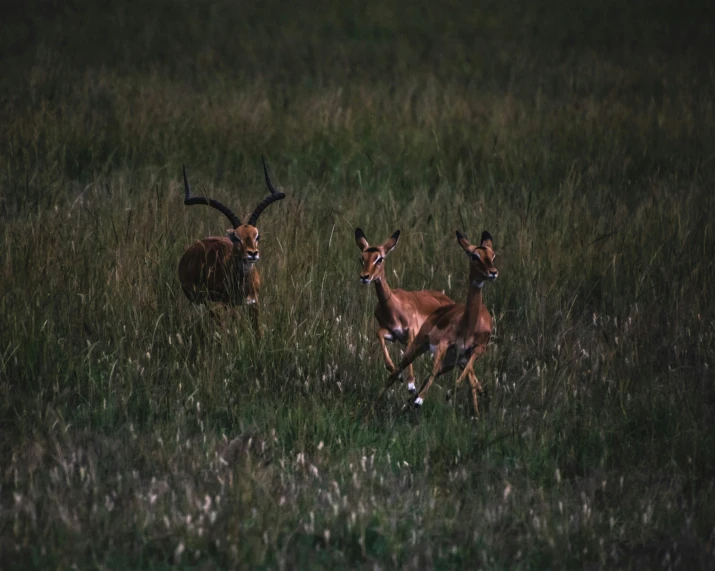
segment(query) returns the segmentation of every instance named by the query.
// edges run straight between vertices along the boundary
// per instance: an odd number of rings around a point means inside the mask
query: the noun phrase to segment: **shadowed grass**
[[[551,3],[298,6],[156,1],[137,7],[36,4],[4,8],[6,72],[0,80],[0,477],[0,554],[13,567],[317,567],[644,568],[713,568],[715,448],[713,261],[713,67],[707,39],[713,29],[698,2],[681,8],[676,20],[668,2],[645,7]],[[465,386],[448,400],[454,375],[439,378],[421,411],[402,410],[408,395],[396,387],[365,425],[360,421],[387,378],[374,335],[374,292],[359,283],[354,227],[380,237],[402,228],[400,244],[385,262],[391,286],[439,289],[461,302],[466,294],[467,263],[453,236],[457,228],[474,240],[486,228],[495,236],[500,276],[484,293],[495,322],[494,341],[476,369],[483,387],[480,420],[473,420]],[[287,198],[260,217],[263,340],[254,340],[246,317],[212,320],[182,296],[175,271],[182,250],[198,237],[222,233],[228,224],[212,210],[182,207],[181,164],[188,165],[195,193],[209,193],[244,214],[265,194],[259,157],[263,153]],[[423,378],[431,363],[424,357],[415,369]]]

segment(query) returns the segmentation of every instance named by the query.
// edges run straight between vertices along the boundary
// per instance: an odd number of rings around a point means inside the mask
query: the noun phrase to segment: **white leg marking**
[[[421,407],[424,401],[423,400],[421,397],[417,397],[414,402],[414,405],[418,407]]]
[[[412,393],[416,392],[416,387],[414,382],[409,382],[407,387],[408,391],[408,392]]]

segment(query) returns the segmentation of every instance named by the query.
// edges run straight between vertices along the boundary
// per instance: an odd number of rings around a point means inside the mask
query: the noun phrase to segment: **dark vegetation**
[[[0,568],[27,568],[309,567],[628,568],[715,568],[715,420],[714,201],[715,169],[715,75],[712,16],[707,2],[336,2],[17,2],[0,10]],[[359,420],[387,377],[373,332],[374,291],[361,286],[353,230],[358,225],[377,240],[401,228],[401,242],[386,262],[392,286],[441,289],[457,300],[465,298],[468,264],[453,235],[458,228],[475,241],[485,228],[495,236],[500,277],[484,294],[496,324],[492,346],[475,369],[485,389],[480,420],[472,420],[467,387],[447,401],[454,375],[439,379],[420,413],[401,411],[407,394],[396,387],[365,426]],[[255,342],[247,318],[212,320],[181,295],[175,268],[185,246],[228,225],[215,211],[182,206],[181,164],[191,168],[193,186],[246,213],[264,194],[260,154],[289,197],[261,216],[264,339]],[[423,379],[430,362],[425,357],[415,369]]]

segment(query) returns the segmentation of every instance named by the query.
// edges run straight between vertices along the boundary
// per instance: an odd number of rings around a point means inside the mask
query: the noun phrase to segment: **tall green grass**
[[[671,5],[632,6],[550,3],[330,3],[309,6],[155,1],[136,6],[32,3],[3,8],[0,153],[0,567],[115,568],[327,567],[632,568],[713,568],[715,450],[713,202],[715,132],[713,71],[706,6],[690,3],[674,20]],[[447,400],[455,376],[440,378],[421,411],[402,410],[408,396],[396,387],[365,425],[360,421],[387,378],[374,335],[374,291],[359,284],[355,226],[377,241],[401,228],[401,242],[386,262],[391,286],[438,289],[461,301],[466,296],[467,261],[456,244],[454,229],[475,240],[485,228],[495,236],[500,276],[484,293],[495,322],[493,342],[476,370],[485,391],[480,420],[472,419],[466,388]],[[205,309],[188,305],[180,290],[175,269],[185,246],[228,225],[214,210],[182,207],[181,164],[188,165],[193,186],[247,215],[266,192],[259,163],[263,153],[287,197],[260,217],[263,340],[254,339],[247,315],[210,320]],[[415,370],[426,376],[430,362],[424,357]]]

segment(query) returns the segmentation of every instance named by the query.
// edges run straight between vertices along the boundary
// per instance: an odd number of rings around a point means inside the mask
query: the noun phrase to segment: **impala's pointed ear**
[[[467,238],[462,235],[459,231],[456,231],[456,235],[458,242],[463,249],[469,254],[471,253],[470,249],[471,245],[467,239]]]
[[[399,239],[400,234],[400,230],[397,230],[383,245],[384,254],[386,255],[395,248]]]
[[[362,250],[360,251],[365,251],[369,246],[369,244],[362,229],[356,227],[355,234],[355,238],[357,246]]]
[[[493,250],[493,238],[489,232],[485,231],[482,233],[480,246],[485,247],[486,247]]]

